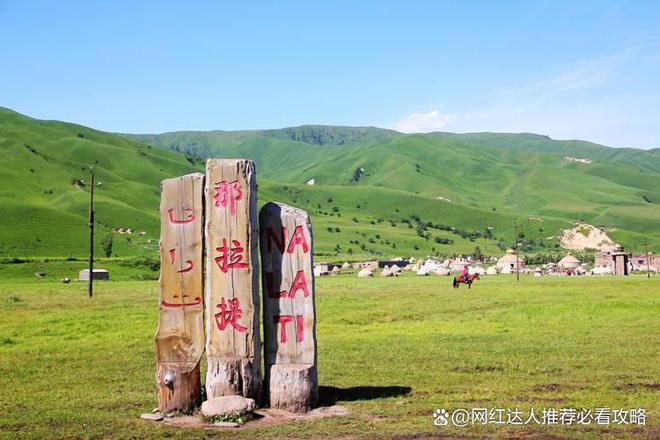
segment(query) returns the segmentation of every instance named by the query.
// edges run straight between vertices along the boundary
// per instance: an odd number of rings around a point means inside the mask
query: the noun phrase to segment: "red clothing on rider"
[[[467,266],[465,265],[462,272],[462,275],[465,280],[467,280],[469,276],[469,270]]]

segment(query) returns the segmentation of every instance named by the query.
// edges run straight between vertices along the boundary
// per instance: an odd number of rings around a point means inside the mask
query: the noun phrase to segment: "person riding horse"
[[[464,267],[462,271],[463,282],[467,283],[469,279],[469,270],[467,265],[464,265]]]
[[[479,280],[479,274],[480,273],[476,272],[472,275],[470,275],[467,267],[465,265],[463,271],[453,279],[453,287],[458,288],[460,283],[464,283],[468,285],[469,289],[474,281],[475,280]]]

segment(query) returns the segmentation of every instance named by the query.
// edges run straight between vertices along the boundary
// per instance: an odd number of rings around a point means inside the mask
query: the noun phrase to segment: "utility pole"
[[[89,272],[88,289],[90,299],[93,295],[93,273],[94,235],[94,211],[93,207],[94,185],[94,168],[90,166],[90,190],[89,213],[89,218],[88,222],[90,235],[89,238]]]
[[[518,223],[516,220],[515,225],[515,245],[516,265],[516,272],[517,282],[519,282],[519,270],[520,264],[519,259],[518,248],[519,242],[518,244],[519,236],[519,232]]]
[[[648,250],[648,241],[646,241],[644,242],[645,250],[645,255],[647,266],[647,278],[649,279],[651,278],[650,265],[650,260],[651,256]]]

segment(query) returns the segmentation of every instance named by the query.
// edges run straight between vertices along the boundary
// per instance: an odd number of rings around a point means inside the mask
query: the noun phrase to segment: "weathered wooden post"
[[[202,196],[204,175],[197,173],[162,181],[160,213],[161,221],[160,256],[161,260],[159,322],[155,338],[157,363],[157,378],[160,412],[166,412],[190,409],[198,403],[200,395],[200,373],[199,364],[203,349],[203,282],[202,247],[203,207]]]
[[[312,232],[309,217],[305,211],[282,204],[269,202],[263,207],[259,215],[263,286],[265,373],[266,394],[271,406],[295,412],[305,412],[310,410],[318,400],[317,358],[315,321],[315,293],[313,273]]]
[[[207,317],[206,322],[206,343],[207,365],[206,390],[208,399],[228,395],[241,395],[259,401],[261,391],[259,317],[259,299],[256,204],[256,176],[253,162],[248,160],[209,159],[206,165],[206,272],[205,299]]]

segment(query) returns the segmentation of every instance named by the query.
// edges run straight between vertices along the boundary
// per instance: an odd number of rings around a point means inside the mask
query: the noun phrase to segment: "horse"
[[[465,280],[463,276],[464,275],[459,275],[454,278],[453,281],[453,286],[454,288],[458,288],[460,283],[464,283],[467,284],[470,290],[471,286],[475,279],[479,281],[480,278],[478,273],[475,273],[468,276],[468,280],[466,282]]]

